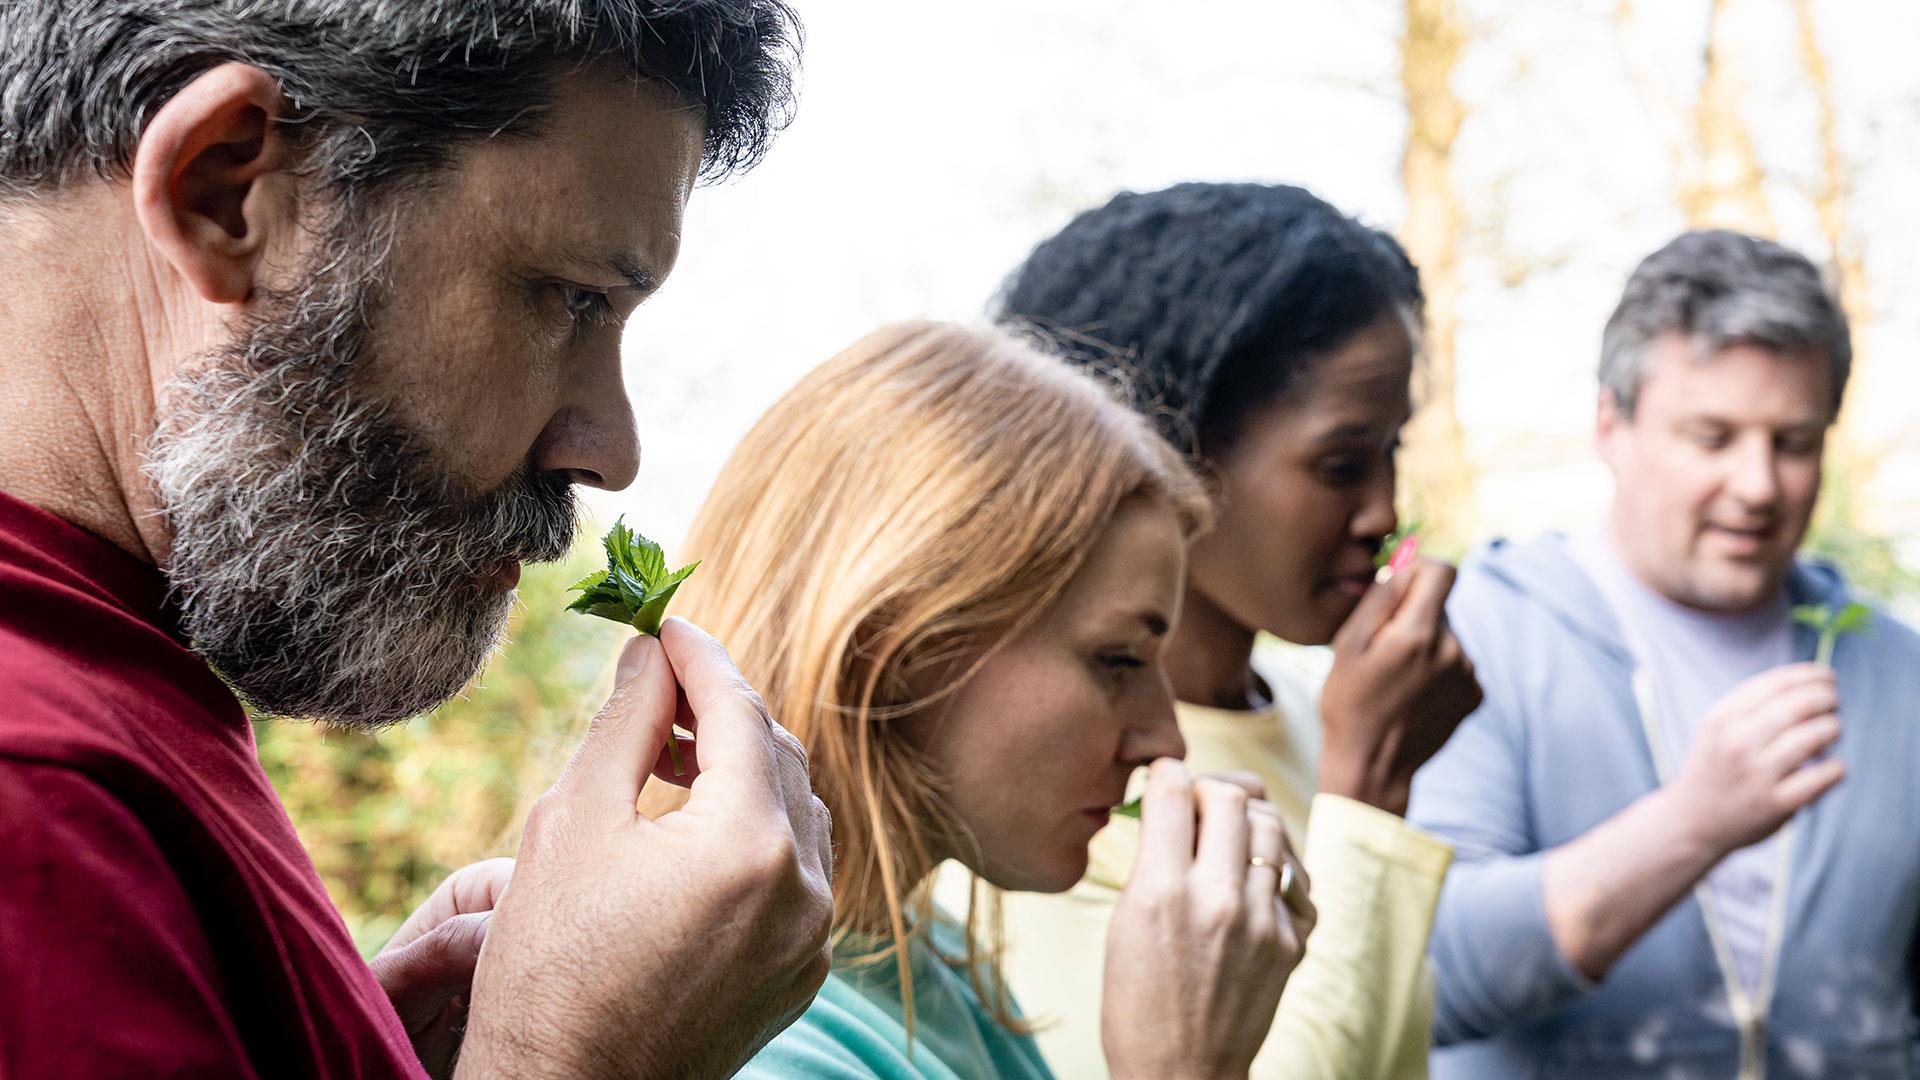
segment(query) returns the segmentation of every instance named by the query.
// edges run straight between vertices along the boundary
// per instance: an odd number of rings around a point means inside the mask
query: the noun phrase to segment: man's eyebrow
[[[659,279],[646,265],[628,257],[615,255],[606,262],[608,266],[631,287],[645,294],[651,294],[659,286]]]

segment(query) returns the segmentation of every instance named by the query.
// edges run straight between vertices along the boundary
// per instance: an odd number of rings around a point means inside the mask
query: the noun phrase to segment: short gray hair
[[[203,72],[230,60],[257,66],[278,80],[293,110],[286,129],[302,142],[309,172],[336,196],[351,196],[434,171],[463,140],[533,130],[544,112],[555,64],[612,63],[640,78],[666,84],[705,110],[703,175],[712,179],[752,166],[790,116],[800,26],[785,0],[0,0],[0,195],[22,197],[62,186],[88,174],[124,178],[143,126],[166,100]]]
[[[1777,351],[1812,349],[1822,352],[1832,374],[1829,420],[1838,414],[1851,367],[1852,351],[1847,317],[1810,259],[1777,243],[1726,229],[1687,232],[1643,260],[1632,274],[1603,334],[1599,380],[1630,417],[1647,370],[1647,352],[1651,341],[1670,332],[1691,336],[1707,356],[1734,344],[1751,344]]]

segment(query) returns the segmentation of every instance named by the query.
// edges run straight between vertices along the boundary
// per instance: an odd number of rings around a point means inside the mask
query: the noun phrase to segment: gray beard
[[[257,711],[371,729],[430,711],[456,694],[478,673],[501,642],[515,595],[492,576],[508,562],[556,561],[568,552],[577,526],[576,503],[567,478],[525,467],[492,492],[475,492],[457,480],[369,388],[367,368],[395,362],[368,348],[379,289],[378,237],[344,227],[336,231],[329,258],[301,285],[269,299],[239,339],[172,380],[162,396],[162,414],[147,448],[147,468],[173,539],[166,570],[190,645]]]

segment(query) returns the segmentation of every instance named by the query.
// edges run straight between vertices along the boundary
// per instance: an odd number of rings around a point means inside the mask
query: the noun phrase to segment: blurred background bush
[[[449,870],[476,859],[512,852],[515,830],[527,804],[548,785],[610,686],[613,658],[628,633],[614,623],[565,611],[566,587],[593,568],[598,545],[582,544],[566,564],[526,567],[506,647],[470,691],[437,711],[377,735],[282,721],[260,721],[254,726],[261,760],[363,953],[375,951]]]

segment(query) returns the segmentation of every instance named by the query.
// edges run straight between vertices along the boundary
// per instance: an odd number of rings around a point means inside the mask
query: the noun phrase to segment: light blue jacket
[[[1454,843],[1456,859],[1441,899],[1430,947],[1437,987],[1435,1080],[1540,1077],[1620,1078],[1747,1077],[1919,1077],[1912,971],[1920,909],[1920,636],[1884,613],[1838,643],[1835,657],[1844,732],[1834,752],[1847,763],[1848,778],[1793,820],[1772,1000],[1744,1032],[1720,964],[1698,893],[1689,895],[1623,955],[1598,987],[1569,965],[1547,931],[1539,884],[1543,853],[1590,830],[1660,783],[1637,701],[1652,700],[1608,605],[1555,536],[1523,546],[1496,543],[1463,566],[1448,613],[1485,686],[1486,700],[1415,780],[1410,820]],[[1846,603],[1846,587],[1831,566],[1800,562],[1788,588],[1793,603]],[[1814,634],[1797,626],[1797,655],[1812,657]]]

